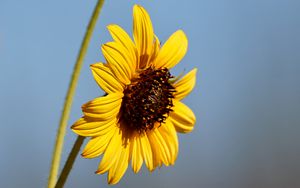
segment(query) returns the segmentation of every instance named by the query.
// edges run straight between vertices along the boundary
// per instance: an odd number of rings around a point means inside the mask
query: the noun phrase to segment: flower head
[[[95,99],[83,105],[82,109],[84,116],[77,121],[72,127],[73,131],[79,135],[91,138],[85,147],[82,156],[86,158],[93,158],[104,154],[101,162],[96,173],[100,174],[108,172],[108,184],[116,184],[124,174],[130,163],[135,174],[139,171],[143,162],[151,172],[158,166],[174,164],[178,153],[178,143],[177,132],[186,133],[192,131],[196,120],[195,116],[191,109],[180,101],[191,92],[196,82],[196,68],[189,72],[178,81],[171,75],[169,70],[182,60],[187,50],[188,42],[183,30],[179,30],[172,34],[161,48],[159,39],[154,34],[152,24],[149,15],[143,7],[135,5],[133,9],[133,41],[123,29],[117,25],[109,25],[108,29],[114,40],[103,45],[102,50],[107,63],[98,63],[91,65],[93,75],[98,85],[105,91],[106,95]]]

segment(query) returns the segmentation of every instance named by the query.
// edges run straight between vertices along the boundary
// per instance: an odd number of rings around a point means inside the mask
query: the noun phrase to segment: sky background
[[[194,90],[184,101],[196,114],[197,122],[192,133],[179,136],[180,150],[175,166],[158,169],[151,174],[144,166],[140,173],[136,174],[129,168],[120,183],[113,187],[150,188],[184,187],[195,188],[293,188],[300,187],[300,75],[300,1],[296,0],[196,0],[176,1],[172,0],[150,1],[108,0],[105,4],[94,32],[80,77],[69,121],[62,161],[64,162],[77,136],[69,128],[73,122],[81,116],[81,105],[86,102],[103,94],[93,79],[88,65],[104,60],[100,50],[100,45],[111,40],[105,26],[113,23],[118,24],[132,34],[132,8],[135,3],[140,4],[148,10],[158,37],[165,42],[170,35],[178,29],[183,29],[189,38],[189,50],[182,62],[172,70],[173,75],[189,71],[194,67],[198,67],[197,84]],[[46,187],[53,148],[60,115],[76,56],[96,0],[85,1],[81,0],[50,1],[30,0],[24,1],[0,0],[0,146],[1,150],[0,163],[0,187],[7,188],[26,187],[35,188]],[[106,175],[95,175],[100,158],[90,160],[78,157],[65,187],[75,188],[90,187],[88,188],[109,187],[106,182]]]

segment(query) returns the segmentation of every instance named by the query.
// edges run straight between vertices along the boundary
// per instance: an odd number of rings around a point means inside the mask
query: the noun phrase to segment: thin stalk
[[[56,185],[57,178],[63,146],[65,134],[68,121],[72,103],[80,72],[88,47],[89,42],[90,40],[98,18],[102,8],[104,0],[98,0],[92,16],[89,23],[83,40],[81,46],[76,62],[74,69],[69,86],[62,113],[57,134],[54,151],[53,153],[52,160],[49,177],[48,182],[48,188],[52,188]]]
[[[79,152],[82,144],[85,138],[86,137],[78,136],[74,144],[72,149],[66,162],[59,178],[56,184],[55,188],[63,188],[64,185],[72,168],[72,167]]]

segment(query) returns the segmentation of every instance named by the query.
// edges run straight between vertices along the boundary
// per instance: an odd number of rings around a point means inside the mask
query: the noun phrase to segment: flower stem
[[[72,103],[80,72],[83,62],[85,56],[87,51],[88,45],[92,35],[95,26],[99,15],[103,6],[104,0],[98,0],[92,16],[89,23],[83,40],[81,46],[76,62],[74,69],[69,86],[62,113],[57,134],[55,146],[54,151],[52,156],[52,160],[49,178],[48,181],[48,188],[53,188],[55,185],[57,180],[57,176],[59,168],[64,139],[65,134],[68,121]]]
[[[72,149],[66,162],[59,178],[56,184],[55,188],[63,188],[64,185],[71,170],[77,156],[80,150],[80,148],[85,138],[86,137],[78,136],[74,144]]]

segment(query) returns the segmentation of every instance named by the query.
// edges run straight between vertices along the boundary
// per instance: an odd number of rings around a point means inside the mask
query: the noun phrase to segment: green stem
[[[82,144],[85,138],[86,137],[78,136],[75,142],[67,160],[59,178],[56,184],[55,188],[63,188],[64,185],[72,168],[72,167],[79,152]]]
[[[55,146],[52,158],[50,173],[48,181],[48,188],[53,188],[55,185],[57,180],[57,176],[59,168],[62,150],[63,148],[64,138],[68,121],[72,103],[80,72],[83,62],[85,56],[87,51],[88,45],[92,35],[95,26],[102,7],[104,2],[104,0],[98,0],[97,4],[95,8],[86,31],[85,36],[82,42],[81,46],[77,59],[72,76],[69,86],[66,98],[64,104],[64,106],[61,117],[57,134]]]

